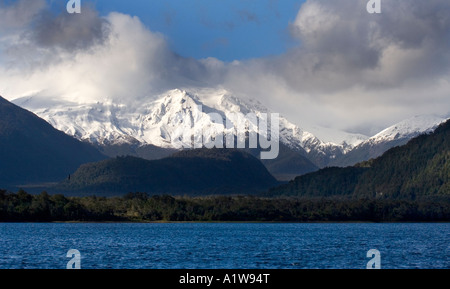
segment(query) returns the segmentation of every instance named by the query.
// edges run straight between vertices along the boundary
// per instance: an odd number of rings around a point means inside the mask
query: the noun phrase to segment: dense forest
[[[38,195],[31,195],[22,190],[16,193],[0,191],[0,222],[53,222],[66,221],[85,222],[94,221],[137,222],[168,221],[244,221],[267,222],[324,222],[343,221],[354,222],[358,221],[377,222],[433,222],[450,221],[450,203],[448,199],[430,198],[419,200],[381,200],[364,198],[360,199],[338,197],[320,198],[266,198],[251,196],[214,196],[192,197],[174,197],[167,195],[160,195],[150,196],[144,193],[130,193],[122,197],[66,197],[62,195],[50,195],[45,192]]]

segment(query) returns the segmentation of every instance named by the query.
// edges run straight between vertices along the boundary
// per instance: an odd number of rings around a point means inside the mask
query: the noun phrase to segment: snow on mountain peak
[[[407,138],[411,138],[419,135],[419,134],[431,132],[438,126],[447,119],[431,115],[422,115],[420,116],[416,116],[402,121],[387,128],[369,139],[369,141],[374,142],[390,141],[400,139]]]
[[[259,117],[263,114],[269,114],[270,110],[255,99],[240,98],[224,89],[200,89],[174,89],[151,98],[137,106],[130,104],[116,104],[107,101],[83,104],[45,98],[34,96],[15,100],[14,103],[32,111],[58,129],[81,140],[101,145],[119,144],[124,143],[139,145],[152,145],[165,148],[178,148],[187,147],[185,141],[190,143],[192,139],[182,140],[181,136],[191,135],[195,138],[202,135],[202,130],[208,129],[229,132],[224,126],[230,115],[240,113],[244,116],[251,113]],[[346,154],[354,148],[367,143],[374,144],[402,138],[411,138],[421,133],[430,131],[446,119],[430,116],[420,116],[403,121],[384,130],[371,138],[361,135],[317,127],[311,132],[306,131],[280,115],[279,121],[280,125],[279,136],[280,142],[291,149],[311,155],[319,166],[328,164],[329,160]],[[250,130],[257,133],[258,124],[249,124]],[[223,122],[214,120],[211,113],[222,118]]]
[[[83,104],[57,101],[53,102],[37,97],[16,100],[16,104],[29,109],[46,120],[56,128],[79,139],[97,144],[133,143],[150,144],[161,147],[173,147],[174,138],[179,137],[181,130],[186,130],[186,122],[191,122],[191,135],[201,135],[200,130],[217,125],[212,120],[209,114],[213,112],[222,116],[224,120],[231,114],[240,113],[245,116],[250,113],[260,116],[264,113],[270,113],[270,111],[255,99],[241,99],[224,89],[198,89],[188,90],[174,89],[162,94],[151,100],[134,107],[127,104],[116,104],[104,102],[90,103]],[[321,146],[322,142],[311,134],[304,131],[281,116],[280,121],[280,141],[292,149],[300,149],[311,150],[310,146]],[[257,124],[253,124],[252,130],[257,129]]]

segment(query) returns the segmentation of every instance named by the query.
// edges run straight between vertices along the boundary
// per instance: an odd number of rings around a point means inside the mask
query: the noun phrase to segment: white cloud
[[[158,54],[165,51],[163,38],[145,29],[138,19],[125,15],[114,13],[104,19],[110,24],[111,34],[101,43],[92,42],[88,49],[76,50],[67,49],[64,43],[75,41],[67,38],[61,33],[62,39],[49,41],[60,41],[61,45],[47,45],[40,40],[36,40],[34,31],[28,31],[23,35],[30,35],[30,37],[21,39],[16,43],[10,44],[11,47],[17,47],[23,50],[14,50],[15,57],[11,58],[9,69],[1,69],[2,80],[9,79],[3,82],[2,93],[11,98],[20,97],[31,91],[50,97],[60,97],[76,101],[93,101],[107,97],[111,99],[135,94],[140,95],[146,88],[141,83],[147,81],[149,86],[153,77],[152,72],[155,67],[155,59],[160,58]],[[35,65],[30,65],[26,59],[31,56]],[[52,61],[46,61],[47,55],[52,55]],[[54,28],[60,32],[62,27],[58,25]],[[51,35],[51,30],[46,32]]]
[[[85,24],[77,24],[77,28],[82,30],[81,32],[58,25],[49,26],[46,33],[52,35],[50,28],[54,28],[59,36],[42,36],[51,40],[37,39],[36,32],[39,27],[23,32],[24,37],[18,37],[14,43],[8,43],[6,51],[9,55],[6,65],[0,68],[1,94],[10,99],[24,97],[31,93],[51,98],[59,98],[80,102],[95,102],[101,100],[120,102],[134,102],[160,91],[175,86],[200,83],[201,75],[213,77],[214,73],[208,73],[207,70],[215,70],[224,65],[219,61],[211,58],[200,61],[180,57],[171,52],[163,35],[150,31],[138,18],[119,13],[112,13],[102,20],[96,13],[88,13],[85,17],[87,27],[103,25],[107,27],[108,35],[80,27]],[[64,21],[59,18],[47,19],[45,23],[60,23]],[[77,37],[82,37],[81,44],[77,46]],[[71,49],[71,44],[75,45],[77,49]]]

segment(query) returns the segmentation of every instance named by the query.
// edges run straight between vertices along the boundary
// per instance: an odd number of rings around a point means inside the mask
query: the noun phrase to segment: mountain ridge
[[[351,151],[330,163],[329,166],[340,166],[342,167],[354,165],[362,161],[376,158],[380,156],[391,148],[407,144],[412,139],[423,134],[432,133],[438,126],[446,121],[446,119],[440,117],[429,115],[422,116],[416,116],[399,122],[385,129],[354,147]]]
[[[202,129],[214,127],[208,113],[213,112],[218,114],[224,119],[231,113],[253,113],[259,116],[263,113],[270,113],[269,109],[254,99],[242,99],[223,89],[193,90],[174,89],[161,94],[152,100],[144,101],[137,107],[109,102],[75,103],[63,103],[59,101],[43,100],[32,97],[18,99],[14,102],[31,110],[60,130],[81,140],[93,143],[102,151],[110,152],[109,156],[114,157],[115,150],[109,148],[130,146],[130,155],[143,156],[148,159],[158,158],[155,148],[159,148],[163,158],[166,154],[165,150],[175,150],[176,138],[186,131],[186,121],[192,121],[192,127],[187,129],[191,135],[199,135]],[[348,139],[338,143],[323,141],[311,133],[290,122],[280,115],[280,143],[294,152],[306,158],[314,164],[315,168],[308,164],[302,169],[291,171],[291,175],[307,173],[328,166],[348,166],[378,156],[393,146],[402,145],[412,138],[435,127],[446,119],[435,117],[407,132],[397,131],[401,137],[395,138],[393,127],[403,123],[403,127],[408,129],[406,120],[387,129],[372,137],[354,134],[345,134]],[[142,148],[140,153],[136,151],[137,146]],[[289,163],[285,167],[293,167]],[[420,117],[417,121],[420,125]]]
[[[379,157],[350,167],[343,168],[331,167],[298,177],[288,184],[272,189],[268,195],[275,196],[285,195],[294,196],[313,196],[317,197],[330,196],[342,196],[395,199],[412,199],[437,196],[450,197],[450,119],[430,133],[426,133],[412,139],[405,145],[392,148]]]

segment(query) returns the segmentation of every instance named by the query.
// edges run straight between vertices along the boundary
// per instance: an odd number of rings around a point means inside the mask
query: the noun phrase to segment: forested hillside
[[[450,120],[436,129],[432,134],[422,135],[412,140],[405,145],[391,149],[379,158],[345,168],[326,168],[317,172],[298,177],[290,183],[270,190],[269,195],[274,196],[286,195],[293,196],[324,196],[341,195],[359,197],[401,199],[414,199],[429,196],[450,196]]]
[[[278,183],[257,158],[243,151],[231,149],[201,149],[182,151],[164,159],[151,161],[129,156],[116,158],[83,165],[68,179],[50,190],[71,195],[87,195],[116,196],[131,192],[142,191],[150,194],[191,195],[239,194],[252,194],[268,190],[271,186],[276,186]]]

